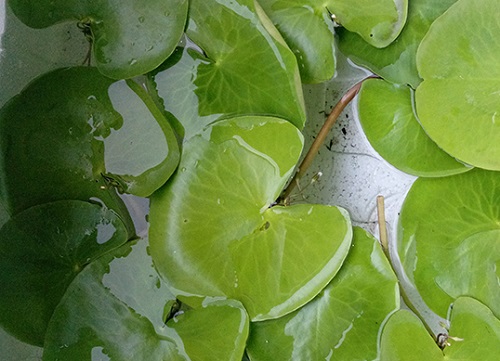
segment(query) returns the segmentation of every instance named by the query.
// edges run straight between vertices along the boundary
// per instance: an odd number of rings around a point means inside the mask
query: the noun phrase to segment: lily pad
[[[465,0],[459,0],[445,13],[433,23],[419,48],[417,55],[417,64],[420,75],[424,80],[417,89],[416,96],[417,112],[422,125],[428,135],[445,151],[463,162],[486,169],[500,170],[500,66],[498,62],[500,55],[500,43],[494,40],[493,34],[500,33],[500,26],[497,15],[500,11],[500,2],[493,0],[486,0],[479,3]]]
[[[388,320],[381,337],[381,348],[380,361],[419,361],[423,360],[434,361],[474,360],[489,361],[496,361],[500,352],[500,320],[495,317],[488,308],[473,298],[461,297],[454,302],[451,317],[451,326],[448,334],[458,340],[448,339],[449,345],[442,351],[437,345],[418,318],[407,310],[401,310],[396,313]]]
[[[147,6],[140,5],[134,0],[104,0],[94,1],[64,0],[8,0],[9,5],[19,19],[27,25],[34,28],[44,28],[65,21],[78,21],[78,23],[92,40],[93,53],[98,69],[106,76],[117,79],[129,78],[151,71],[163,62],[174,50],[183,34],[188,8],[188,0],[156,0],[148,1]]]
[[[260,3],[295,55],[298,63],[302,81],[305,83],[317,83],[328,80],[333,77],[335,70],[334,40],[333,23],[324,5],[312,0],[261,0]]]
[[[396,39],[402,30],[407,18],[408,6],[408,0],[380,0],[376,1],[368,0],[327,0],[325,3],[329,11],[333,14],[335,21],[343,26],[350,31],[358,33],[364,40],[375,47],[382,48],[387,46]]]
[[[128,238],[125,226],[114,212],[102,206],[82,201],[60,201],[33,207],[11,218],[0,230],[0,316],[0,325],[23,341],[37,345],[43,345],[46,328],[54,310],[71,282],[86,265],[103,254],[125,243]]]
[[[396,278],[377,240],[360,228],[355,228],[352,248],[340,271],[326,288],[313,300],[295,312],[275,320],[252,323],[247,351],[252,361],[263,360],[373,360],[377,358],[379,334],[386,318],[399,308],[399,292]]]
[[[264,13],[253,0],[221,1],[193,0],[190,6],[190,17],[187,35],[204,53],[192,49],[186,50],[180,59],[176,56],[174,61],[168,61],[164,70],[154,76],[159,94],[164,100],[165,109],[174,115],[184,126],[186,139],[198,133],[211,122],[218,118],[240,115],[265,115],[285,118],[301,129],[305,121],[305,111],[299,72],[295,57]]]
[[[443,151],[427,136],[417,120],[413,107],[411,88],[405,86],[392,84],[380,79],[369,79],[363,83],[358,99],[358,109],[359,119],[367,138],[376,151],[386,160],[394,166],[404,172],[418,176],[429,177],[444,176],[466,172],[471,169],[453,158]]]
[[[424,301],[438,314],[445,318],[450,303],[459,296],[465,295],[473,297],[487,305],[496,315],[500,317],[500,285],[498,281],[500,274],[500,173],[475,169],[466,173],[444,178],[418,179],[409,191],[401,212],[398,249],[405,271],[414,282]]]
[[[458,0],[410,0],[408,6],[408,17],[405,25],[401,33],[395,41],[388,46],[382,49],[376,48],[365,41],[362,37],[355,33],[342,28],[338,30],[339,38],[339,49],[356,63],[367,68],[388,81],[399,84],[410,85],[414,90],[422,80],[417,72],[416,55],[418,47],[433,21]]]
[[[217,122],[203,133],[190,139],[185,146],[179,170],[169,183],[151,197],[150,226],[151,252],[159,271],[178,296],[192,306],[196,306],[206,297],[234,298],[242,301],[253,321],[279,317],[296,309],[310,300],[325,287],[337,272],[348,252],[352,234],[347,212],[337,207],[304,204],[285,207],[273,205],[294,168],[302,148],[302,137],[297,128],[284,120],[266,117],[242,117]]]
[[[175,298],[160,278],[152,263],[146,240],[140,240],[136,243],[126,245],[93,262],[75,278],[61,302],[55,311],[48,328],[43,361],[60,360],[89,361],[94,360],[241,360],[248,332],[248,316],[240,303],[233,300],[208,302],[201,309],[177,312],[174,317],[166,322],[166,313],[169,313]]]
[[[100,200],[110,208],[116,209],[127,223],[131,223],[127,211],[111,185],[116,185],[120,190],[143,196],[150,194],[164,183],[176,168],[179,157],[177,140],[170,126],[162,113],[139,85],[130,81],[114,81],[104,77],[93,67],[76,67],[56,70],[38,78],[0,110],[0,179],[0,197],[10,213],[14,214],[31,206],[61,199]]]

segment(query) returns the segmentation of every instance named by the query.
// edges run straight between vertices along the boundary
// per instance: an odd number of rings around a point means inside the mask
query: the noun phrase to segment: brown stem
[[[287,204],[290,194],[298,184],[300,180],[310,166],[319,151],[321,146],[327,138],[329,132],[334,125],[337,119],[345,108],[353,99],[358,93],[363,82],[367,79],[371,78],[375,78],[378,76],[370,76],[357,83],[347,91],[331,111],[313,143],[298,168],[296,173],[287,187],[282,193],[278,201],[281,204]]]

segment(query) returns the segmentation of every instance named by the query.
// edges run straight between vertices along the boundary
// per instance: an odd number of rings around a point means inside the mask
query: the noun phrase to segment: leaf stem
[[[335,123],[338,118],[347,105],[351,102],[358,93],[364,81],[371,78],[378,78],[378,76],[370,76],[360,81],[350,88],[338,102],[328,116],[309,150],[297,169],[297,171],[292,179],[280,196],[277,203],[282,204],[288,204],[290,195],[310,166]]]
[[[443,336],[446,341],[448,335],[447,328],[448,324],[447,320],[442,318],[431,310],[423,300],[418,292],[406,275],[400,261],[398,256],[391,257],[391,249],[388,238],[386,223],[384,197],[379,195],[377,198],[377,207],[380,243],[384,253],[394,273],[397,277],[400,294],[406,304],[415,314],[419,318],[426,329],[433,338],[439,347],[443,348]]]

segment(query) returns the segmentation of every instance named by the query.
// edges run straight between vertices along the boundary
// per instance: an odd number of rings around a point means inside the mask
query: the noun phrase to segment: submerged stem
[[[370,78],[375,78],[378,76],[370,76],[360,81],[350,88],[338,102],[328,116],[313,143],[309,149],[306,155],[297,169],[297,171],[291,181],[278,199],[278,203],[287,204],[290,194],[298,184],[300,180],[310,166],[327,137],[330,130],[331,130],[339,116],[348,104],[352,101],[359,91],[361,86],[364,81]]]

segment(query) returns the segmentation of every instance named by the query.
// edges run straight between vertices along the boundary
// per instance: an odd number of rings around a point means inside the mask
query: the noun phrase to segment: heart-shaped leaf
[[[125,243],[128,238],[126,229],[122,222],[113,211],[99,205],[81,201],[59,201],[33,207],[14,216],[0,230],[0,324],[11,333],[23,341],[42,346],[46,329],[53,312],[74,277],[89,263],[104,253]]]
[[[311,0],[261,0],[259,2],[281,34],[295,55],[298,63],[302,81],[305,83],[316,83],[328,80],[333,77],[335,70],[334,42],[333,23],[327,11],[326,7],[318,2]]]
[[[339,49],[356,63],[368,68],[375,73],[387,80],[394,83],[408,85],[415,89],[421,81],[416,64],[416,55],[418,47],[422,39],[427,32],[431,23],[458,0],[410,0],[408,6],[408,18],[404,27],[401,33],[395,41],[383,49],[379,49],[369,44],[357,34],[343,29],[339,29]]]
[[[467,360],[496,361],[500,352],[500,320],[496,318],[488,308],[476,300],[468,297],[461,297],[454,302],[451,317],[451,325],[449,333],[454,339],[448,339],[449,345],[442,351],[437,345],[418,318],[407,310],[400,310],[389,319],[382,333],[380,357],[380,361],[419,361],[423,360],[430,361],[457,361]]]
[[[193,50],[185,52],[180,59],[176,58],[166,64],[167,69],[155,75],[159,95],[164,99],[165,108],[175,116],[184,125],[186,139],[198,133],[209,123],[219,117],[239,115],[268,115],[287,119],[301,129],[305,121],[305,114],[300,77],[295,57],[257,3],[252,0],[223,1],[205,0],[192,0],[190,7],[190,17],[187,34],[203,51],[205,55]]]
[[[34,205],[61,199],[99,199],[110,208],[116,209],[119,214],[130,223],[128,214],[114,189],[109,189],[110,183],[118,186],[121,190],[144,196],[150,194],[164,183],[177,166],[179,155],[177,140],[170,126],[162,113],[139,85],[131,81],[113,81],[102,76],[95,68],[77,67],[56,70],[42,76],[34,81],[19,95],[6,104],[0,112],[0,178],[0,196],[10,213],[15,213]]]
[[[252,324],[247,350],[252,361],[263,360],[372,360],[377,358],[379,333],[386,317],[399,308],[399,296],[397,280],[378,242],[364,230],[355,227],[352,248],[339,272],[326,288],[313,300],[298,310],[281,318]]]
[[[159,271],[178,295],[192,305],[199,303],[194,297],[225,297],[239,299],[243,304],[254,321],[279,317],[296,309],[314,297],[335,275],[347,254],[351,239],[351,228],[346,211],[335,207],[303,204],[288,207],[272,206],[294,168],[302,147],[302,136],[296,128],[284,120],[262,117],[242,117],[218,122],[200,135],[193,137],[186,143],[179,171],[166,186],[152,196],[150,216],[150,235],[152,256]]]
[[[151,0],[143,6],[132,0],[105,0],[91,1],[69,0],[9,0],[9,5],[19,19],[29,26],[36,28],[44,28],[63,21],[78,21],[87,36],[92,39],[94,59],[99,70],[107,76],[117,79],[130,78],[151,71],[159,65],[173,52],[183,33],[188,9],[188,0]]]
[[[402,30],[407,18],[408,6],[408,0],[380,0],[376,1],[368,0],[328,0],[325,2],[328,9],[333,15],[334,19],[348,30],[357,33],[367,42],[375,47],[382,48],[387,46],[396,39]]]
[[[424,300],[434,311],[443,317],[447,315],[448,305],[456,298],[462,295],[466,295],[476,298],[491,308],[496,315],[500,317],[500,286],[499,282],[500,258],[500,173],[475,169],[466,173],[445,178],[419,179],[415,182],[408,194],[401,212],[398,250],[406,272],[413,281]]]
[[[82,361],[99,360],[223,360],[239,361],[242,357],[248,332],[248,316],[240,303],[233,300],[209,302],[205,304],[203,308],[178,312],[165,324],[165,320],[175,299],[158,275],[152,263],[146,239],[133,244],[128,244],[113,252],[105,255],[92,263],[77,276],[54,313],[48,328],[43,361],[62,360]]]
[[[422,125],[429,136],[445,151],[462,161],[478,167],[500,171],[500,62],[500,43],[492,40],[492,34],[500,33],[500,25],[497,15],[500,11],[500,3],[496,0],[486,0],[479,3],[468,0],[459,0],[444,14],[434,22],[422,42],[417,54],[417,64],[419,72],[424,80],[418,88],[416,94],[417,112]]]
[[[365,134],[373,147],[382,157],[398,169],[413,175],[430,177],[451,175],[464,172],[470,169],[444,152],[426,135],[415,116],[412,101],[412,91],[406,86],[392,84],[380,79],[369,79],[363,83],[358,99],[358,115]]]

